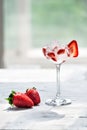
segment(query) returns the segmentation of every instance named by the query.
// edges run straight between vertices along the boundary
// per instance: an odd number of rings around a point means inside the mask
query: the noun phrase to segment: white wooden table
[[[87,68],[84,66],[77,65],[69,66],[71,65],[67,66],[63,66],[61,72],[61,86],[62,96],[65,97],[69,98],[72,100],[72,104],[64,106],[57,107],[53,107],[45,105],[45,100],[49,98],[54,96],[56,92],[56,87],[55,78],[56,73],[54,69],[46,69],[24,70],[4,70],[0,69],[0,130],[5,129],[12,130],[16,129],[17,130],[23,129],[24,130],[87,130]],[[12,90],[24,92],[27,88],[33,87],[34,85],[38,90],[40,94],[41,98],[41,102],[39,106],[34,107],[31,109],[25,109],[11,108],[10,106],[5,99],[5,97],[6,99],[11,91]]]

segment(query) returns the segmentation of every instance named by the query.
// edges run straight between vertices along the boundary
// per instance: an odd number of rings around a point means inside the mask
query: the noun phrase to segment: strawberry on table
[[[34,106],[34,103],[33,102],[26,94],[18,92],[12,91],[8,98],[7,99],[10,105],[13,105],[20,108],[30,108]]]
[[[69,53],[68,56],[77,57],[78,55],[78,48],[77,41],[76,40],[72,40],[67,46],[68,46]]]
[[[33,88],[29,89],[26,90],[26,95],[30,98],[31,98],[34,103],[34,105],[38,105],[41,101],[39,93],[34,86]]]

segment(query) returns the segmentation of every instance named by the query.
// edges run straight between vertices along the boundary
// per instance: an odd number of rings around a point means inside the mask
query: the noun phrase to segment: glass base
[[[50,106],[58,106],[67,105],[72,103],[70,99],[66,99],[58,98],[56,99],[50,99],[46,100],[45,104],[49,105]]]

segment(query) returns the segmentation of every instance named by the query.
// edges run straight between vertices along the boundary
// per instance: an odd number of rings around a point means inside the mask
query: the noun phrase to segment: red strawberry
[[[14,91],[13,90],[7,99],[8,100],[10,105],[15,105],[16,107],[25,108],[30,108],[35,105],[34,104],[33,102],[26,94],[18,92],[17,93]]]
[[[65,49],[59,49],[57,53],[58,55],[63,54],[65,53]]]
[[[26,95],[30,98],[31,98],[34,103],[34,105],[38,105],[41,101],[40,96],[38,92],[34,86],[33,88],[29,89],[26,90]]]
[[[53,49],[53,51],[57,51],[58,50],[58,46],[55,46]]]
[[[52,60],[57,61],[57,59],[54,53],[55,52],[48,52],[47,54]]]
[[[43,51],[44,56],[46,56],[46,48],[42,48],[42,53]]]
[[[77,57],[78,55],[78,45],[76,40],[72,40],[74,41],[71,41],[68,45],[70,56]],[[68,56],[69,56],[69,55],[68,54]]]

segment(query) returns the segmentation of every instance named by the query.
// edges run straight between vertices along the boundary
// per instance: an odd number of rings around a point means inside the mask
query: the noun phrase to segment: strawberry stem
[[[16,95],[16,92],[12,90],[8,98],[5,99],[9,102],[10,105],[13,105],[13,97],[15,93]]]
[[[33,87],[34,90],[37,90],[35,89],[37,88]]]
[[[26,92],[31,89],[37,90],[35,89],[37,88],[33,87],[31,88],[26,89]]]

